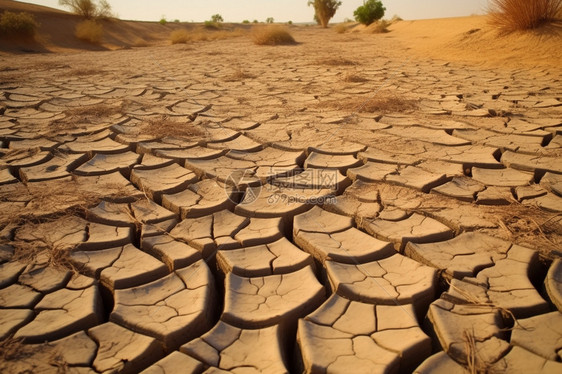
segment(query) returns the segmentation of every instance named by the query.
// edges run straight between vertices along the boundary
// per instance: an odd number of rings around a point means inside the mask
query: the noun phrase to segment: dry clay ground
[[[411,53],[392,37],[300,27],[292,29],[298,45],[277,47],[255,47],[247,37],[198,44],[61,55],[4,55],[1,63],[0,172],[0,331],[3,372],[98,372],[195,373],[376,372],[460,373],[465,371],[520,372],[561,372],[562,310],[561,216],[562,208],[562,119],[560,68],[488,68],[424,58]]]

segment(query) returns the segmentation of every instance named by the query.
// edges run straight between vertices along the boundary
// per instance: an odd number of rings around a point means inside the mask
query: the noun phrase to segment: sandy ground
[[[296,45],[269,47],[254,46],[249,36],[170,46],[164,31],[146,48],[132,45],[159,24],[113,22],[115,33],[99,48],[60,40],[43,21],[43,39],[28,47],[65,53],[21,53],[21,44],[9,44],[0,56],[1,115],[0,120],[0,367],[9,372],[52,370],[65,366],[82,371],[162,372],[253,369],[257,372],[378,371],[449,373],[471,365],[505,372],[525,364],[529,371],[560,372],[562,285],[560,256],[562,245],[562,95],[559,39],[544,36],[539,46],[535,35],[496,36],[481,16],[458,19],[398,22],[385,34],[371,34],[360,28],[342,35],[315,27],[291,27]]]

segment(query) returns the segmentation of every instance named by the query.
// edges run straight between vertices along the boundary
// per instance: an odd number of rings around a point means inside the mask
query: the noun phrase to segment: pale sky
[[[213,14],[220,13],[226,22],[240,22],[246,19],[251,21],[255,19],[262,21],[269,17],[273,17],[276,22],[311,22],[314,14],[313,8],[307,6],[307,0],[108,0],[113,10],[121,19],[132,20],[159,21],[164,15],[169,20],[191,21],[200,22],[210,19]],[[386,10],[385,18],[390,18],[395,14],[407,20],[467,16],[474,14],[484,14],[489,0],[382,0]],[[364,0],[342,0],[342,4],[331,22],[340,22],[347,18],[353,19],[353,11],[362,4]],[[22,2],[32,3],[57,8],[61,8],[58,4],[58,0],[30,0]]]

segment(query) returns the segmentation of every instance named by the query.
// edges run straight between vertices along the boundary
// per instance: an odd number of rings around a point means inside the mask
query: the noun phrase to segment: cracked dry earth
[[[298,46],[256,47],[245,37],[201,44],[73,54],[2,57],[0,137],[0,335],[2,372],[143,373],[287,373],[364,373],[562,372],[562,215],[562,91],[560,71],[487,69],[412,57],[389,38],[360,34],[344,34],[295,28]]]

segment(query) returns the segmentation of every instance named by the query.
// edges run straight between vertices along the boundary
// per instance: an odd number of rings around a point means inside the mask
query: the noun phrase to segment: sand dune
[[[558,68],[562,59],[562,36],[560,25],[545,27],[537,31],[499,36],[498,31],[487,22],[487,16],[472,16],[468,17],[409,21],[400,21],[391,25],[387,34],[373,35],[373,38],[389,38],[418,57],[424,57],[446,61],[460,61],[492,67],[516,67]],[[94,45],[77,39],[74,35],[74,28],[83,19],[70,13],[46,7],[6,0],[0,0],[0,10],[21,11],[32,13],[40,24],[35,43],[16,41],[0,40],[0,51],[9,52],[74,52],[86,50],[113,50],[134,47],[169,44],[170,31],[180,28],[196,28],[196,24],[181,24],[169,23],[165,25],[155,22],[148,22],[115,20],[103,22],[105,34],[101,45]],[[367,34],[370,30],[359,25],[350,30]],[[230,25],[230,27],[250,27],[247,25]]]

